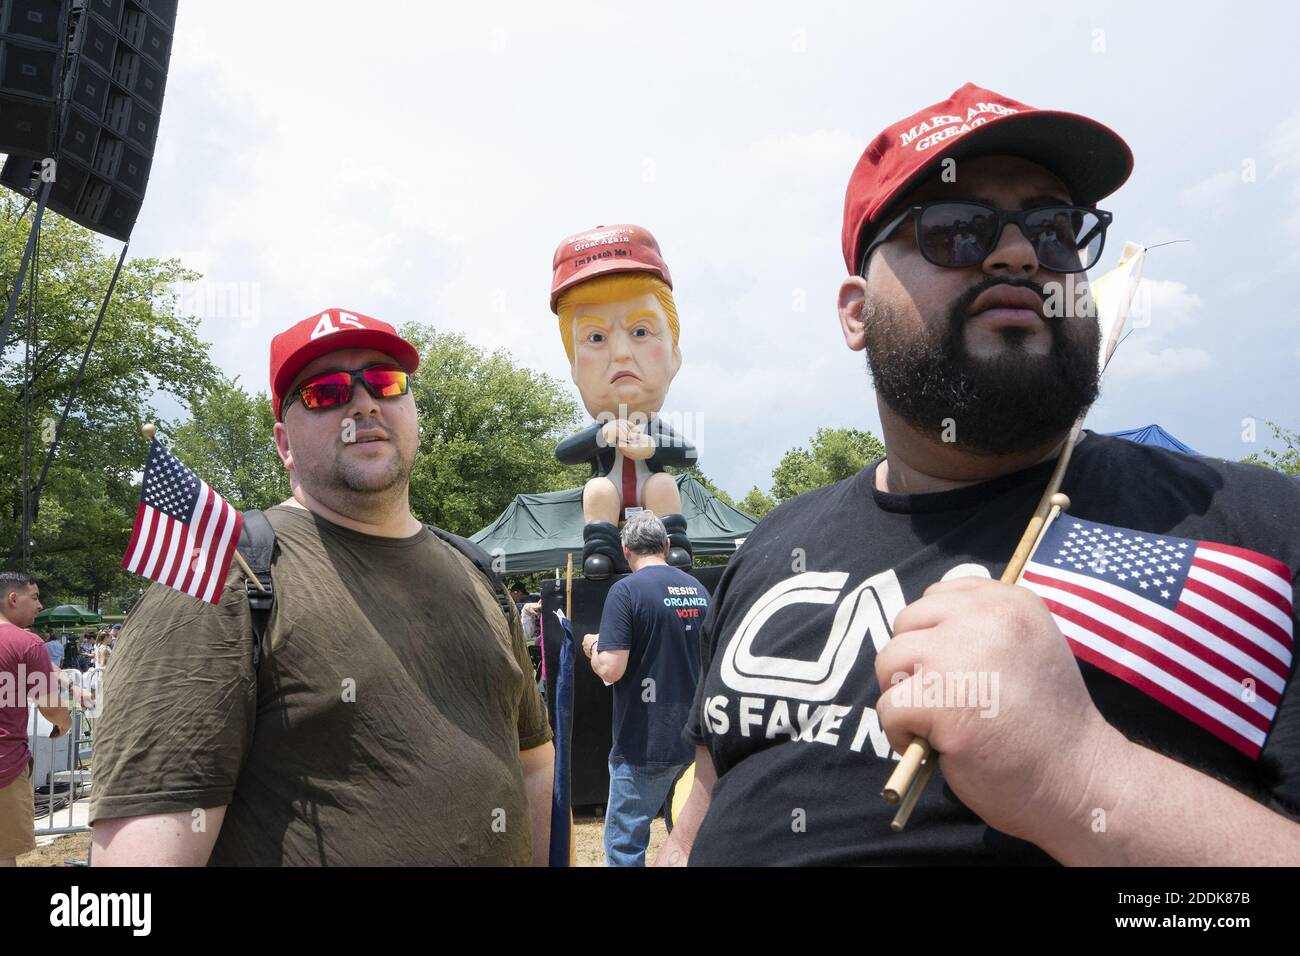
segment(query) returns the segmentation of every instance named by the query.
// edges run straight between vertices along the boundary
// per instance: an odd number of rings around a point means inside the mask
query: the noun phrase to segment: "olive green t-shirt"
[[[92,820],[228,806],[211,858],[213,865],[498,865],[530,862],[531,826],[518,751],[543,745],[552,738],[517,618],[509,625],[484,576],[466,557],[427,530],[401,540],[371,536],[337,526],[304,509],[276,506],[267,512],[280,547],[272,572],[275,602],[256,668],[252,659],[252,625],[241,572],[235,563],[217,607],[154,583],[127,619],[103,684],[103,709],[94,730]]]

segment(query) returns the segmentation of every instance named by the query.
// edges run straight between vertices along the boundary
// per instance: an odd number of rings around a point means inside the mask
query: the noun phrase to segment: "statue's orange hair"
[[[608,304],[648,294],[654,294],[666,319],[674,350],[678,348],[679,322],[671,288],[659,278],[648,273],[630,271],[598,276],[574,286],[561,294],[556,305],[560,332],[567,355],[571,363],[575,361],[573,326],[574,314],[578,306]]]

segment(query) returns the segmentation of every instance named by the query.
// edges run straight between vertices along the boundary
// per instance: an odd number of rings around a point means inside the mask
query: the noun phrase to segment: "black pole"
[[[32,258],[32,279],[27,296],[24,335],[22,408],[23,414],[23,449],[20,480],[21,484],[21,519],[19,544],[21,551],[21,561],[20,570],[24,573],[29,573],[29,498],[31,471],[30,425],[30,375],[34,326],[34,314],[35,298],[38,292],[39,264],[39,235]]]
[[[7,345],[9,329],[16,311],[18,301],[24,282],[28,265],[32,256],[53,181],[45,181],[39,197],[35,217],[30,231],[26,248],[3,321],[0,325],[0,358],[3,357]]]
[[[30,535],[33,509],[30,493],[31,463],[31,369],[36,339],[37,305],[39,290],[40,232],[36,232],[36,242],[31,261],[32,272],[28,290],[23,367],[23,440],[22,484],[21,570],[25,573],[30,573],[31,543]]]
[[[82,380],[91,352],[124,263],[129,247],[129,239],[123,246],[91,333],[72,387],[66,401],[52,441],[30,499],[32,515],[36,512],[46,478],[60,442],[62,432]],[[23,543],[29,539],[24,536]],[[25,526],[27,521],[25,514]]]

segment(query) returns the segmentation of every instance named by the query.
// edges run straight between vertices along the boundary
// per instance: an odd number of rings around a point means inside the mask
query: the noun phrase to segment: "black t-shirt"
[[[652,564],[617,582],[609,591],[602,611],[599,645],[601,651],[629,649],[626,673],[613,686],[613,744],[609,759],[647,767],[671,767],[690,763],[694,748],[682,737],[698,683],[700,658],[699,643],[700,628],[709,605],[708,591],[694,578],[673,566]]]
[[[874,463],[851,478],[792,500],[771,513],[736,552],[720,583],[703,629],[701,685],[686,729],[689,738],[708,747],[719,776],[690,857],[692,865],[941,864],[1051,863],[1040,849],[987,826],[957,799],[937,768],[903,833],[888,828],[895,811],[879,794],[896,763],[873,708],[881,692],[874,670],[876,652],[888,642],[896,613],[939,580],[967,574],[1000,577],[1053,469],[1049,462],[995,480],[947,492],[908,496],[877,491]],[[1070,516],[1124,528],[1242,547],[1286,564],[1294,603],[1300,556],[1300,482],[1265,469],[1184,455],[1085,432],[1061,488],[1071,498]],[[1083,660],[1079,667],[1098,711],[1127,737],[1206,773],[1293,817],[1300,816],[1300,691],[1296,691],[1294,662],[1258,761],[1252,759],[1156,699]]]

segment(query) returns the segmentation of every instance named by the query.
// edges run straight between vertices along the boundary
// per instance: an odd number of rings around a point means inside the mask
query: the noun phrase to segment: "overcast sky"
[[[252,389],[265,389],[269,338],[297,319],[333,306],[454,331],[569,383],[568,366],[548,303],[551,255],[562,236],[605,222],[636,222],[655,232],[671,269],[681,320],[684,363],[664,409],[698,416],[702,469],[733,495],[769,485],[772,466],[822,425],[880,429],[862,355],[844,347],[834,307],[843,268],[839,243],[844,187],[861,150],[879,130],[971,81],[1032,105],[1087,113],[1124,135],[1136,155],[1135,175],[1102,206],[1115,214],[1104,265],[1113,263],[1124,241],[1192,240],[1153,251],[1146,264],[1150,324],[1130,337],[1118,355],[1088,425],[1103,432],[1157,422],[1201,452],[1237,459],[1261,446],[1242,443],[1243,419],[1274,419],[1300,429],[1300,311],[1294,292],[1300,265],[1300,77],[1294,50],[1300,19],[1287,4],[953,3],[479,3],[183,0],[156,157],[132,254],[179,257],[214,284],[190,295],[217,364]],[[220,301],[231,290],[243,295],[242,309]]]

